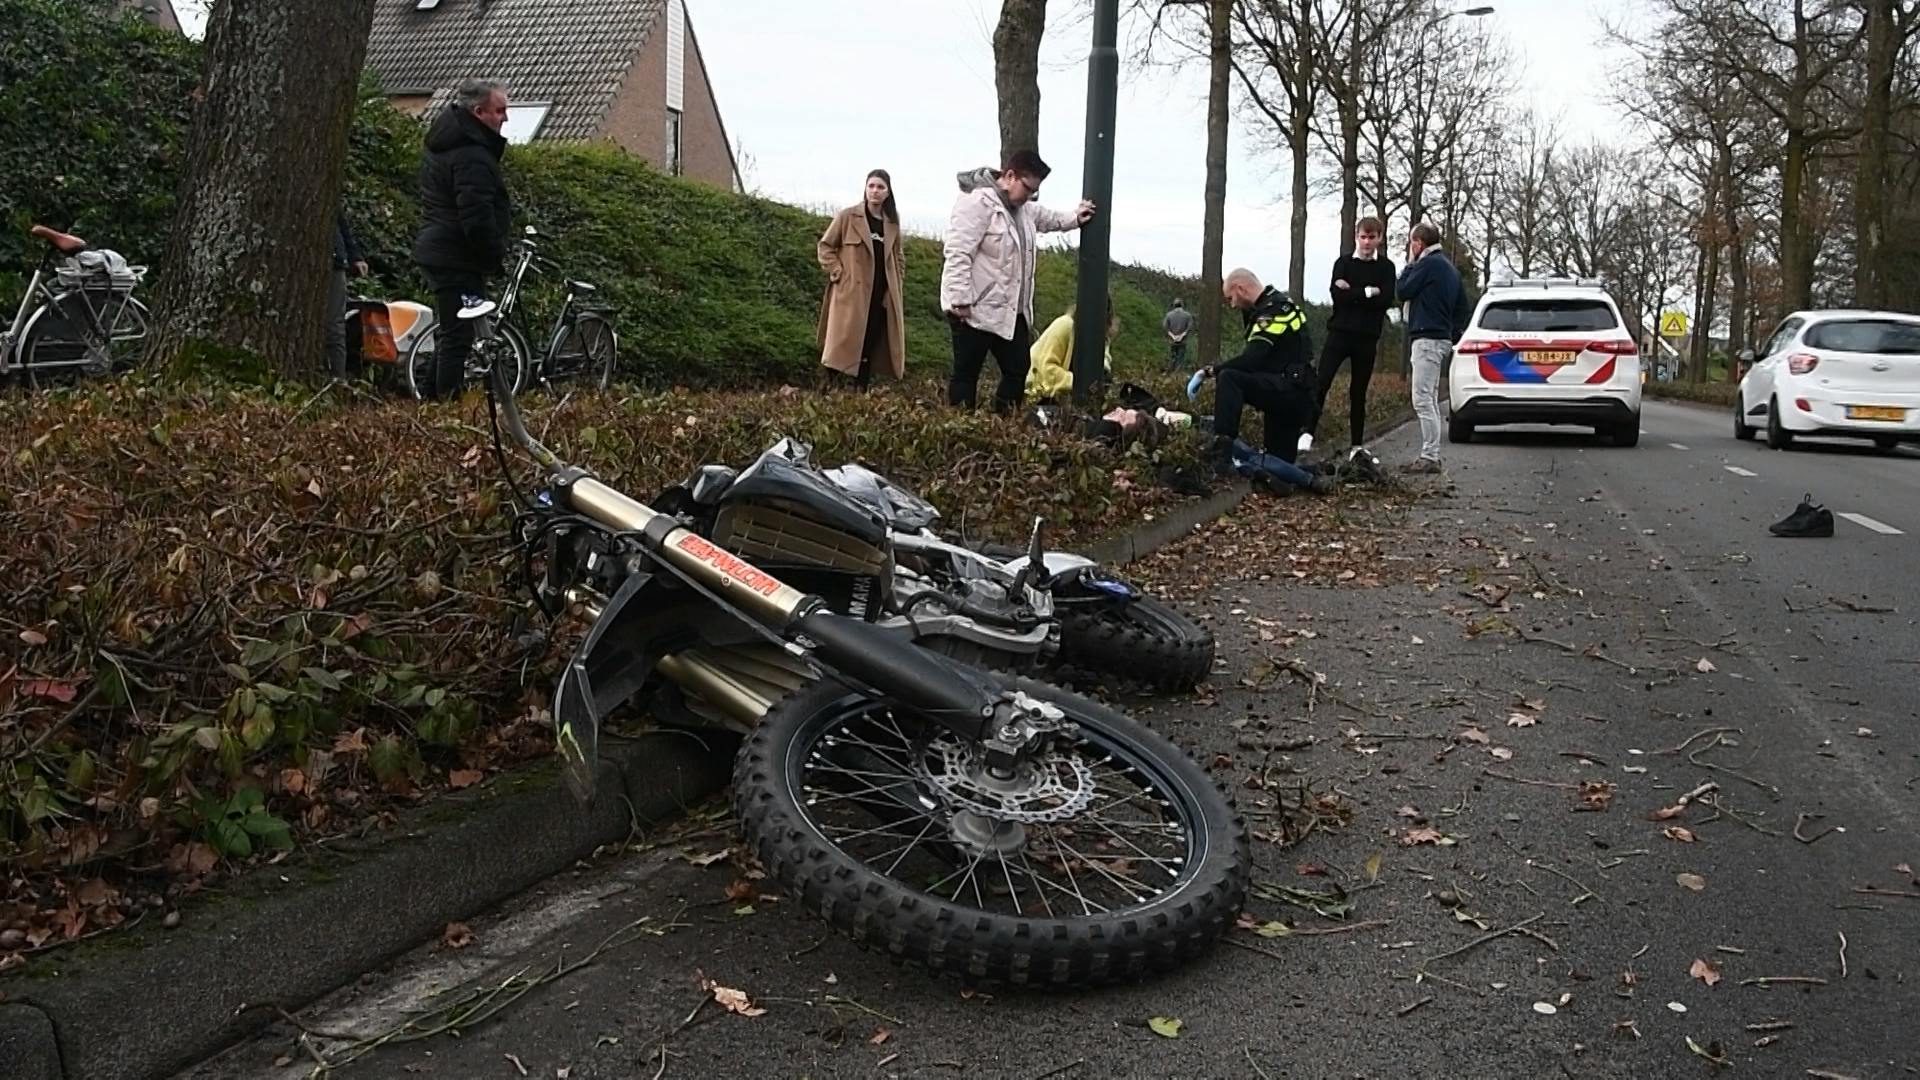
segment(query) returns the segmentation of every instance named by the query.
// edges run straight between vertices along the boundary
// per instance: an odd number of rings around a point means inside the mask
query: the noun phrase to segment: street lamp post
[[[1082,197],[1095,203],[1098,213],[1080,229],[1074,344],[1072,359],[1073,400],[1078,406],[1091,403],[1095,386],[1104,381],[1110,250],[1113,214],[1112,201],[1118,66],[1117,33],[1119,0],[1095,0],[1092,47],[1088,67],[1088,93]]]

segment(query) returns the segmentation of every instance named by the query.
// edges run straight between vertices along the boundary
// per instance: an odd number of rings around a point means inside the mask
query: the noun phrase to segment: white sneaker
[[[1299,438],[1297,446],[1298,452],[1306,452],[1312,449],[1314,442],[1313,437],[1311,433],[1303,433]]]

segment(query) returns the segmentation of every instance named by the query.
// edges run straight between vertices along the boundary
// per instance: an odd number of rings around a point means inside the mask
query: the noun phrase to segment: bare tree
[[[1234,65],[1253,117],[1287,151],[1291,174],[1288,291],[1298,298],[1305,294],[1305,247],[1310,195],[1309,178],[1313,123],[1323,86],[1320,74],[1320,41],[1317,35],[1313,0],[1241,0],[1234,8],[1240,40]]]
[[[1003,0],[999,19],[992,37],[1001,147],[1000,162],[1005,162],[1014,150],[1038,148],[1041,95],[1038,82],[1039,52],[1046,24],[1046,0]]]
[[[359,78],[371,24],[373,0],[218,0],[208,23],[205,67],[156,304],[158,324],[150,341],[150,355],[165,361],[231,360],[240,355],[257,358],[279,375],[308,378],[322,370],[330,243]]]
[[[1146,44],[1139,52],[1139,60],[1151,64],[1159,54],[1172,54],[1175,65],[1203,60],[1208,64],[1209,87],[1207,107],[1201,279],[1202,300],[1196,312],[1199,362],[1205,365],[1220,355],[1222,342],[1221,305],[1212,299],[1222,294],[1224,227],[1231,106],[1233,0],[1136,0],[1135,10],[1150,19]]]

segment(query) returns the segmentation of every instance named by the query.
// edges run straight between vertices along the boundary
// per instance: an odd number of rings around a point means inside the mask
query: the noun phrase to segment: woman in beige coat
[[[836,214],[817,246],[818,259],[829,278],[819,324],[823,367],[853,378],[858,388],[867,389],[876,371],[897,380],[904,376],[903,266],[899,218],[888,172],[876,169],[867,175],[865,201]]]

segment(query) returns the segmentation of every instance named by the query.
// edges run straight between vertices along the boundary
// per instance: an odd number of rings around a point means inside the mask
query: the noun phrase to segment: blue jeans
[[[1243,441],[1236,439],[1233,444],[1232,455],[1236,470],[1246,474],[1261,472],[1297,488],[1308,488],[1314,479],[1313,475],[1294,463],[1273,454],[1257,452]]]

